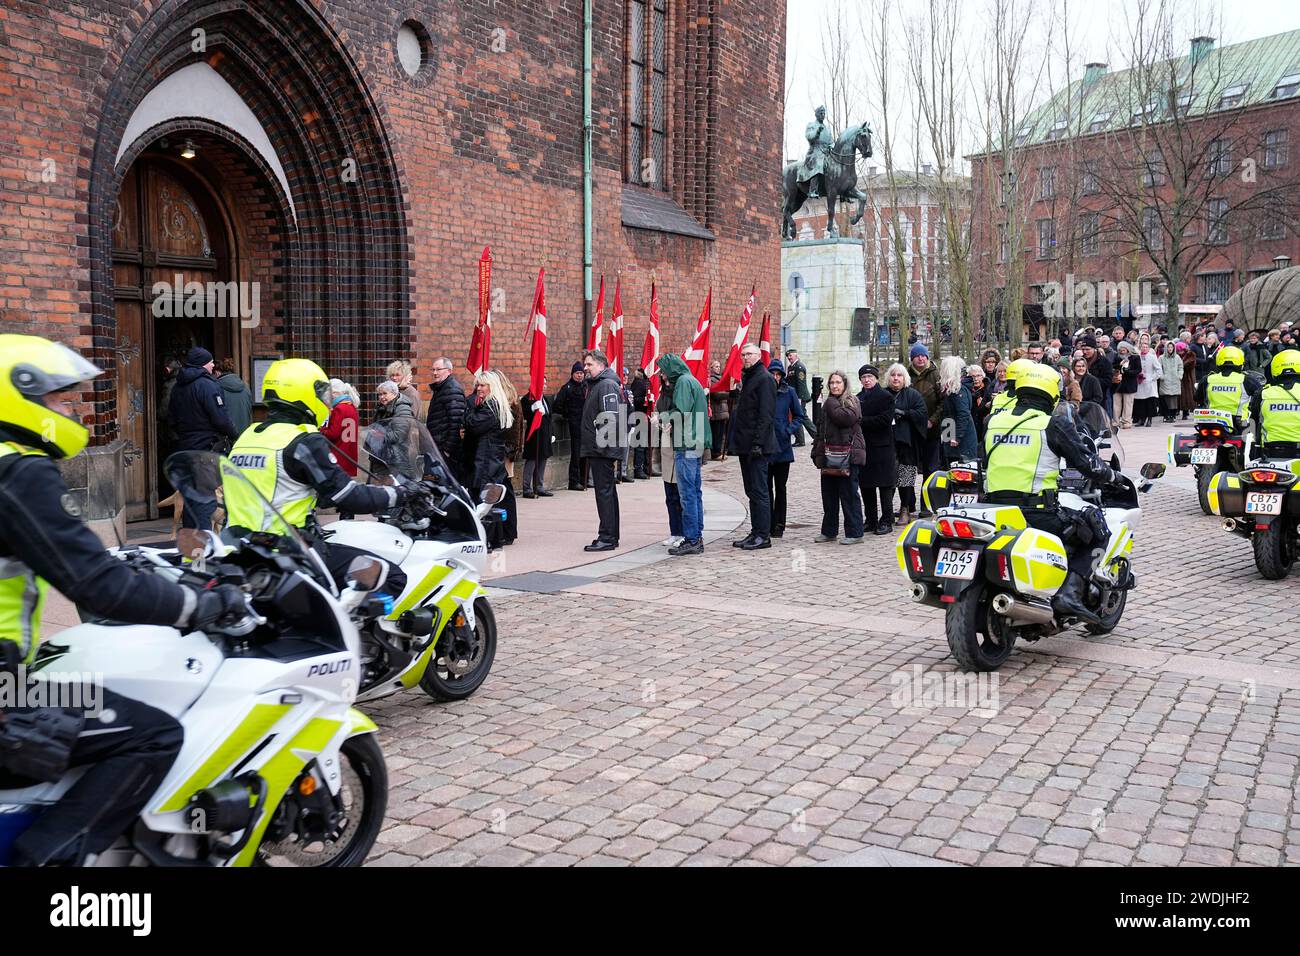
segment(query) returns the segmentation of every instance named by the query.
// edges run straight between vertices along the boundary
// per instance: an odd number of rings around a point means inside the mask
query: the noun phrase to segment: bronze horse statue
[[[864,213],[866,197],[857,187],[856,153],[868,159],[872,156],[872,131],[868,123],[844,129],[831,147],[825,162],[825,171],[820,177],[823,181],[822,193],[827,203],[827,238],[835,238],[839,235],[835,220],[836,202],[857,201],[857,208],[850,221],[855,226],[861,219]],[[783,178],[783,194],[782,239],[795,239],[793,215],[806,203],[811,184],[818,177],[803,183],[798,181],[799,162],[790,162],[785,168]]]

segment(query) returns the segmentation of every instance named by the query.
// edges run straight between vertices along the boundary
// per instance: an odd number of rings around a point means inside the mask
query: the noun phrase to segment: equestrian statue
[[[857,208],[849,222],[856,225],[863,216],[867,196],[857,188],[856,154],[868,159],[872,154],[872,132],[869,124],[865,123],[847,128],[837,138],[825,120],[826,108],[820,105],[815,112],[816,121],[807,125],[805,134],[810,146],[804,161],[787,163],[783,178],[783,194],[782,239],[795,239],[794,215],[808,199],[825,198],[827,209],[827,238],[837,238],[839,234],[835,219],[835,209],[838,202],[857,201]]]

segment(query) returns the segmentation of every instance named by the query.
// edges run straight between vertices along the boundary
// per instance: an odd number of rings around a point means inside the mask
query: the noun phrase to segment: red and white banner
[[[647,376],[651,404],[657,403],[660,391],[660,381],[658,375],[658,356],[660,352],[660,336],[658,306],[656,286],[652,283],[649,326],[644,343],[639,365]]]
[[[771,357],[770,322],[771,317],[769,312],[765,312],[764,315],[759,340],[759,344],[761,352],[761,360],[765,368],[770,365]]]
[[[732,346],[718,382],[713,385],[711,391],[718,392],[728,391],[739,385],[743,371],[743,364],[741,358],[741,350],[747,339],[756,297],[756,286],[755,284],[749,297],[733,340]]]
[[[491,280],[492,258],[490,247],[485,247],[480,258],[478,280],[478,317],[474,329],[466,368],[471,374],[475,374],[489,367],[490,361],[491,331]]]
[[[543,415],[540,405],[545,393],[547,331],[546,310],[544,296],[544,269],[539,269],[532,309],[526,335],[531,333],[530,379],[529,392],[534,402],[532,418],[526,437],[530,437],[542,422]]]
[[[616,279],[616,284],[609,335],[610,339],[608,358],[610,367],[614,369],[621,383],[626,369],[626,364],[624,358],[624,318],[621,307],[620,294],[620,280]]]
[[[682,357],[691,373],[706,391],[709,387],[708,358],[710,347],[711,307],[711,288],[710,286],[703,309],[697,324],[697,329],[691,344]]]
[[[603,332],[603,315],[605,291],[604,278],[602,274],[600,284],[593,324],[590,329],[587,347],[587,351],[599,350],[601,346],[601,339]]]

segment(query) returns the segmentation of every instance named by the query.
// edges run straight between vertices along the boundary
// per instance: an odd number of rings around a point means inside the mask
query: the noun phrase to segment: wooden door
[[[117,333],[115,346],[119,429],[125,446],[127,520],[156,519],[158,499],[172,492],[161,473],[162,462],[170,451],[164,399],[164,365],[171,357],[183,358],[190,348],[202,345],[218,358],[231,354],[237,338],[230,318],[219,318],[211,300],[193,293],[230,277],[231,269],[225,223],[215,199],[201,179],[166,159],[145,157],[137,161],[124,179],[114,213],[113,234],[114,299]]]

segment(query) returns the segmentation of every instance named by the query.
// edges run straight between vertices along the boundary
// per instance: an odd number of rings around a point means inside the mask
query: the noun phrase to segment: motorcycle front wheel
[[[946,636],[952,655],[962,671],[996,671],[1009,657],[1015,645],[1015,631],[1010,621],[992,610],[987,586],[982,582],[977,582],[965,590],[955,603],[948,606],[945,616]]]
[[[497,645],[497,629],[494,615],[487,600],[478,600],[474,606],[475,626],[472,636],[459,634],[448,624],[434,651],[434,655],[420,681],[421,688],[435,701],[448,702],[466,699],[476,692],[486,679],[494,661]]]
[[[1272,521],[1266,531],[1254,533],[1251,537],[1255,560],[1259,572],[1265,579],[1278,580],[1287,577],[1295,560],[1294,533],[1288,523],[1279,518]]]

